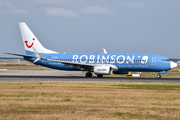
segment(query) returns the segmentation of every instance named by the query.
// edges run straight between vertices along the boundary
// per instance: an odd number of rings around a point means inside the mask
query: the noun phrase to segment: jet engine
[[[94,73],[98,75],[108,75],[112,74],[113,70],[113,68],[109,66],[97,66],[95,67],[94,68]]]

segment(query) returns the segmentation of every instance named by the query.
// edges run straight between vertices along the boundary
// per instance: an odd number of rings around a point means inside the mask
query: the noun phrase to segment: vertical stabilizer
[[[26,53],[27,54],[28,54],[32,52],[34,53],[33,49],[31,48],[34,47],[37,51],[39,53],[57,53],[57,52],[44,48],[37,38],[36,37],[29,28],[26,24],[27,23],[21,22],[19,24],[22,37]]]

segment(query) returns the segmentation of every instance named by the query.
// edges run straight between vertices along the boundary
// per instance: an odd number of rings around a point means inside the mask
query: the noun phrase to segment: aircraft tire
[[[161,75],[156,75],[158,76],[156,77],[160,79],[161,77]]]
[[[103,77],[103,75],[97,75],[97,77]]]
[[[86,73],[86,77],[92,77],[92,73]]]

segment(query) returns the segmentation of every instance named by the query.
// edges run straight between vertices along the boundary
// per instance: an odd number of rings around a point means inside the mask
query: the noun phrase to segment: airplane
[[[25,22],[20,22],[19,24],[22,37],[25,50],[26,54],[6,53],[5,54],[15,55],[17,56],[21,56],[26,60],[38,65],[60,70],[79,71],[86,71],[86,77],[92,77],[92,73],[94,73],[99,77],[103,77],[103,75],[111,75],[112,73],[117,74],[127,74],[130,72],[157,72],[157,78],[161,78],[161,74],[166,72],[178,66],[175,62],[171,61],[166,57],[160,56],[161,55],[147,54],[121,54],[123,53],[117,54],[110,54],[104,49],[105,54],[75,53],[60,53],[44,48],[37,38],[29,28],[26,24]]]

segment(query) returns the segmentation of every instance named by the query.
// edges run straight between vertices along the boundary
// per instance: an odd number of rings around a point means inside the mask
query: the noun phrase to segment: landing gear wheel
[[[103,77],[103,75],[97,75],[97,77]]]
[[[86,73],[86,77],[92,77],[92,73]]]
[[[161,75],[156,75],[158,76],[156,77],[160,79],[161,77]]]

